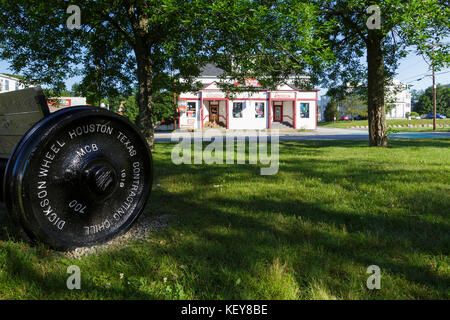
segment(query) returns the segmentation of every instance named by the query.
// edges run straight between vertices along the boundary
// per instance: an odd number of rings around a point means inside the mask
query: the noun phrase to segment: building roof
[[[200,78],[217,78],[223,74],[224,70],[212,63],[208,63],[202,68],[201,69]],[[318,89],[306,89],[299,87],[295,86],[293,83],[289,83],[285,82],[284,84],[288,85],[290,87],[295,90],[300,91],[321,91]],[[269,90],[267,88],[259,87],[259,89]],[[309,78],[308,74],[303,76],[305,78]],[[208,86],[212,83],[210,83],[206,86]]]
[[[224,72],[224,70],[218,67],[215,64],[209,63],[205,65],[201,70],[200,76],[203,77],[217,77],[223,74]]]
[[[22,77],[8,74],[0,73],[0,77],[4,79],[7,79],[19,81],[23,79]]]

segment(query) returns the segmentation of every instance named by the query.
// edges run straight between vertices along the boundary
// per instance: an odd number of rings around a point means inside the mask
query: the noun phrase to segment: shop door
[[[209,108],[209,118],[210,122],[213,122],[218,123],[219,119],[219,114],[218,107],[220,106],[216,105],[210,105]]]
[[[274,106],[274,114],[273,121],[276,122],[282,122],[282,106]]]

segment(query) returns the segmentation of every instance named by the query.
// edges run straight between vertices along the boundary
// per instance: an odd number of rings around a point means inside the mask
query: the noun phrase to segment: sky
[[[401,60],[397,73],[396,79],[400,80],[401,82],[410,86],[410,89],[422,90],[432,86],[432,80],[431,76],[426,76],[431,74],[429,67],[422,57],[417,55],[414,53],[410,53],[407,57]],[[446,68],[436,73],[436,84],[450,84],[450,68]],[[8,69],[9,65],[8,62],[0,60],[0,73],[14,73]],[[74,83],[82,81],[80,77],[76,78],[67,79],[66,86],[69,90]],[[319,96],[325,95],[327,88],[320,88]]]

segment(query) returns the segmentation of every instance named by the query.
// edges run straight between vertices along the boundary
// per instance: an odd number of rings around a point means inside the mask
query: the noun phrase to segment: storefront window
[[[187,117],[191,118],[195,118],[196,114],[196,103],[194,102],[188,102],[187,105]]]
[[[233,105],[233,117],[236,118],[242,118],[243,116],[242,112],[243,110],[243,102],[234,102]]]
[[[256,102],[255,105],[255,118],[264,118],[265,103],[263,102]]]
[[[300,103],[300,117],[303,118],[309,118],[309,109],[310,111],[309,103]]]

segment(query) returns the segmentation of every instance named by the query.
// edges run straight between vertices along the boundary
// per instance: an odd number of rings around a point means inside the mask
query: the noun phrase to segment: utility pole
[[[436,46],[439,46],[446,45],[446,43],[443,43],[437,44],[433,42],[433,43],[427,45],[432,47],[432,53],[430,58],[430,62],[428,62],[424,55],[423,57],[425,61],[431,68],[432,73],[433,93],[433,131],[436,131],[436,127],[437,109],[437,99],[436,84],[435,73],[436,69],[434,55],[434,51]]]
[[[176,84],[175,73],[173,65],[172,66],[172,74],[174,86],[173,95],[173,101],[175,112],[176,112],[174,116],[174,130],[177,130],[177,122],[176,118],[178,114],[179,115],[178,111],[177,100],[177,94],[175,91]],[[180,119],[178,124],[180,129],[181,129],[181,126]]]
[[[436,131],[436,125],[437,107],[436,90],[435,73],[435,69],[433,61],[432,64],[432,72],[433,90],[433,131]]]

